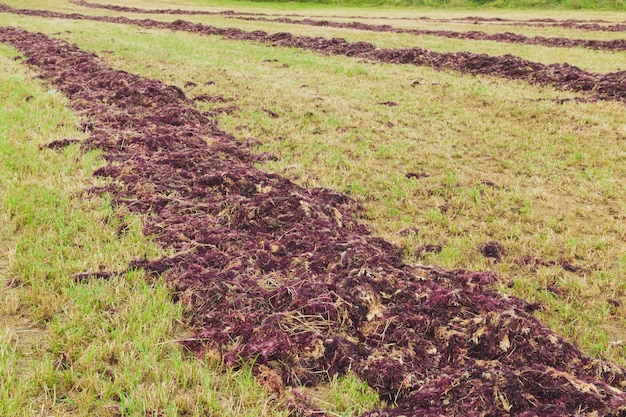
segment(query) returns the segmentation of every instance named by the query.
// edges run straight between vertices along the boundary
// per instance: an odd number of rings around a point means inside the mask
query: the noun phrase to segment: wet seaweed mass
[[[510,32],[490,34],[482,31],[457,32],[448,30],[433,30],[396,28],[390,25],[377,25],[358,22],[343,23],[325,20],[319,20],[307,18],[303,19],[295,19],[288,17],[269,18],[256,16],[248,14],[240,15],[235,15],[231,12],[205,12],[204,15],[209,13],[223,15],[232,19],[314,26],[352,29],[377,32],[403,33],[421,36],[423,35],[457,39],[487,41],[569,48],[574,47],[608,51],[626,51],[626,39],[608,40],[573,39],[562,37],[549,37],[537,36],[531,37]],[[158,9],[154,10],[101,4],[82,1],[76,1],[75,4],[92,8],[100,8],[124,12],[164,14],[201,14],[201,11],[195,11],[185,12],[179,9]]]
[[[91,134],[81,146],[100,149],[108,163],[93,174],[111,178],[112,184],[90,192],[109,192],[113,203],[145,216],[144,232],[177,254],[163,259],[134,261],[131,266],[167,276],[176,301],[185,304],[187,321],[195,330],[195,337],[183,343],[193,351],[217,350],[232,367],[247,361],[285,385],[314,385],[352,370],[395,407],[367,412],[366,417],[401,416],[626,416],[626,370],[612,364],[590,358],[544,326],[531,313],[539,307],[492,290],[495,274],[403,264],[398,248],[371,234],[357,219],[360,209],[349,197],[326,189],[305,189],[277,175],[264,173],[253,166],[260,158],[201,113],[179,88],[106,66],[97,57],[61,40],[11,27],[1,27],[0,41],[16,48],[40,77],[66,95],[83,120],[82,127]],[[316,411],[294,402],[292,415],[312,415]]]
[[[342,38],[333,38],[297,36],[284,32],[272,34],[258,30],[250,32],[235,28],[222,28],[181,20],[166,22],[149,19],[131,19],[126,17],[92,16],[42,10],[16,9],[0,3],[0,12],[5,12],[31,16],[95,21],[119,24],[131,24],[147,28],[164,29],[194,33],[202,35],[218,35],[230,40],[238,40],[255,41],[278,47],[293,47],[328,54],[340,55],[378,62],[427,66],[439,70],[450,70],[475,75],[487,75],[510,79],[524,80],[532,84],[549,85],[564,90],[587,93],[597,100],[618,100],[626,103],[626,70],[604,74],[592,73],[566,63],[548,65],[523,59],[512,55],[496,56],[466,52],[448,53],[440,53],[416,47],[412,48],[395,49],[377,48],[368,42],[349,42]]]

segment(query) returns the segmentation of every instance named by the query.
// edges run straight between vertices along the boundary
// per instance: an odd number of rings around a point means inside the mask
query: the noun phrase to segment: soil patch
[[[96,172],[113,178],[114,184],[91,192],[110,192],[114,203],[146,216],[145,231],[163,246],[176,249],[177,255],[159,260],[138,260],[131,265],[165,275],[173,287],[176,299],[185,304],[188,323],[196,329],[195,338],[184,342],[190,350],[219,349],[227,363],[237,366],[242,360],[254,364],[257,373],[271,376],[273,386],[290,385],[314,385],[351,369],[397,408],[369,412],[368,416],[516,415],[526,416],[600,415],[617,417],[626,414],[626,374],[623,368],[588,357],[537,321],[532,312],[539,306],[497,293],[489,286],[496,278],[493,273],[411,266],[401,262],[399,248],[371,235],[352,215],[359,209],[349,197],[324,189],[304,189],[281,177],[257,170],[253,164],[257,158],[203,115],[178,87],[107,67],[94,56],[64,41],[6,26],[0,29],[0,41],[17,48],[39,75],[64,93],[84,119],[83,128],[92,133],[82,146],[101,149],[109,164]]]

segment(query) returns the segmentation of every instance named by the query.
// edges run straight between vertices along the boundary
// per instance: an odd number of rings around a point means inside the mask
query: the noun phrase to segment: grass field
[[[415,6],[420,7],[452,9],[456,8],[475,9],[489,8],[508,9],[517,9],[578,10],[582,9],[591,10],[603,9],[608,10],[624,10],[624,3],[620,0],[369,0],[365,1],[347,0],[300,0],[295,3],[301,3],[308,7],[319,5],[323,7],[361,7],[365,6],[374,7],[392,7],[401,8]],[[215,4],[215,0],[191,0],[188,2],[200,5],[210,5]],[[268,1],[256,0],[261,3],[267,3],[271,5],[294,4],[283,0]]]
[[[626,103],[588,100],[591,96],[489,76],[474,76],[407,65],[393,65],[187,33],[77,20],[35,18],[0,12],[0,26],[16,26],[70,41],[102,58],[110,66],[179,86],[189,98],[203,94],[221,99],[197,104],[200,111],[215,112],[219,127],[242,141],[258,140],[256,150],[276,156],[257,167],[284,176],[305,187],[326,187],[352,196],[365,210],[360,220],[376,235],[403,248],[405,263],[437,265],[447,269],[492,270],[498,274],[497,290],[540,304],[539,319],[589,355],[625,366],[626,360]],[[15,60],[17,53],[5,45],[0,46],[0,296],[5,302],[0,305],[0,415],[156,415],[275,416],[288,414],[284,406],[291,394],[276,398],[259,385],[248,368],[232,370],[210,355],[200,358],[184,353],[178,342],[192,334],[183,321],[183,305],[174,303],[166,281],[149,279],[140,271],[130,271],[108,280],[75,283],[74,275],[83,271],[124,271],[131,260],[168,254],[140,232],[145,219],[83,192],[104,182],[91,174],[104,163],[97,152],[83,153],[77,144],[60,151],[38,148],[54,140],[86,137],[78,128],[82,115],[72,112],[65,97],[35,76],[34,70]],[[545,64],[566,62],[597,74],[626,70],[626,52],[602,52],[579,48],[554,48],[236,20],[221,16],[142,15],[84,8],[65,1],[5,0],[9,6],[88,14],[169,20],[183,19],[215,26],[340,38],[393,48],[419,46],[436,51],[466,51],[496,55],[508,53]],[[460,16],[476,15],[476,11],[396,10],[315,7],[198,1],[143,1],[133,2],[136,7],[255,11],[323,16],[370,16],[368,21],[414,28],[442,28],[446,24],[433,21],[387,20],[379,17]],[[328,386],[301,389],[332,415],[355,415],[381,405],[375,393],[354,375],[333,379]],[[480,30],[608,40],[624,38],[623,32],[586,31],[553,27],[513,28],[493,22]],[[626,21],[626,13],[553,11],[549,13],[481,10],[481,15],[523,19],[540,17]],[[497,241],[505,249],[499,262],[480,253],[482,245]],[[456,23],[453,30],[471,30],[470,24]]]

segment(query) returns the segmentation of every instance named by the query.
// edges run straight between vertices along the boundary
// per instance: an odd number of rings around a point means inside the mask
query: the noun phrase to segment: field
[[[221,2],[217,0],[133,1],[3,0],[0,11],[0,298],[0,415],[13,416],[535,416],[626,416],[626,23],[626,12],[423,9]]]

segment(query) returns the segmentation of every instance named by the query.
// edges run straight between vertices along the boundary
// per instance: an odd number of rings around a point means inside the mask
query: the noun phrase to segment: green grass
[[[543,304],[540,319],[591,355],[626,365],[626,225],[626,107],[614,102],[556,104],[552,99],[575,98],[581,95],[489,77],[471,77],[419,67],[377,64],[344,58],[176,32],[149,30],[117,25],[0,15],[0,24],[18,25],[28,29],[62,37],[100,55],[111,65],[183,87],[188,80],[199,84],[186,95],[223,95],[241,110],[218,118],[222,128],[242,139],[260,139],[259,151],[275,153],[279,158],[260,167],[290,178],[306,187],[325,186],[351,195],[365,207],[365,222],[373,233],[404,247],[406,262],[435,264],[450,268],[491,269],[499,273],[498,289]],[[158,410],[167,415],[201,414],[226,415],[277,415],[276,406],[245,369],[236,372],[222,369],[212,359],[194,360],[183,355],[175,341],[189,333],[180,322],[180,307],[170,303],[166,284],[160,281],[147,283],[138,271],[108,281],[75,284],[71,275],[87,270],[122,270],[130,259],[159,252],[139,234],[141,221],[111,208],[105,199],[81,199],[77,193],[95,183],[90,173],[100,163],[96,154],[81,155],[76,146],[60,152],[36,150],[40,143],[77,136],[75,119],[58,93],[30,80],[31,75],[11,59],[12,53],[3,47],[0,127],[1,167],[0,244],[6,256],[0,257],[0,296],[7,301],[0,309],[5,322],[0,329],[0,397],[0,415],[29,415],[42,408],[55,415],[106,415],[108,408],[123,407],[130,416],[144,410]],[[334,414],[349,415],[376,405],[376,399],[352,376],[308,393]],[[570,54],[578,65],[596,65],[596,55],[617,68],[626,66],[624,54],[600,54],[545,48],[545,60],[565,61]],[[508,252],[499,264],[480,255],[480,245],[493,240],[501,242]],[[386,43],[384,35],[335,31],[338,35]],[[442,253],[420,253],[423,244],[442,244]],[[550,263],[564,260],[580,269],[573,273]],[[133,225],[121,238],[115,232],[120,221]],[[408,171],[428,174],[419,180],[405,178]],[[544,265],[523,264],[524,257],[544,261]],[[225,105],[201,103],[202,111]],[[266,28],[264,23],[244,23],[250,28]],[[378,104],[387,100],[398,102],[397,108]],[[274,110],[280,118],[270,118],[262,109]],[[417,233],[399,234],[406,228],[417,228]],[[72,8],[60,0],[49,5]]]

